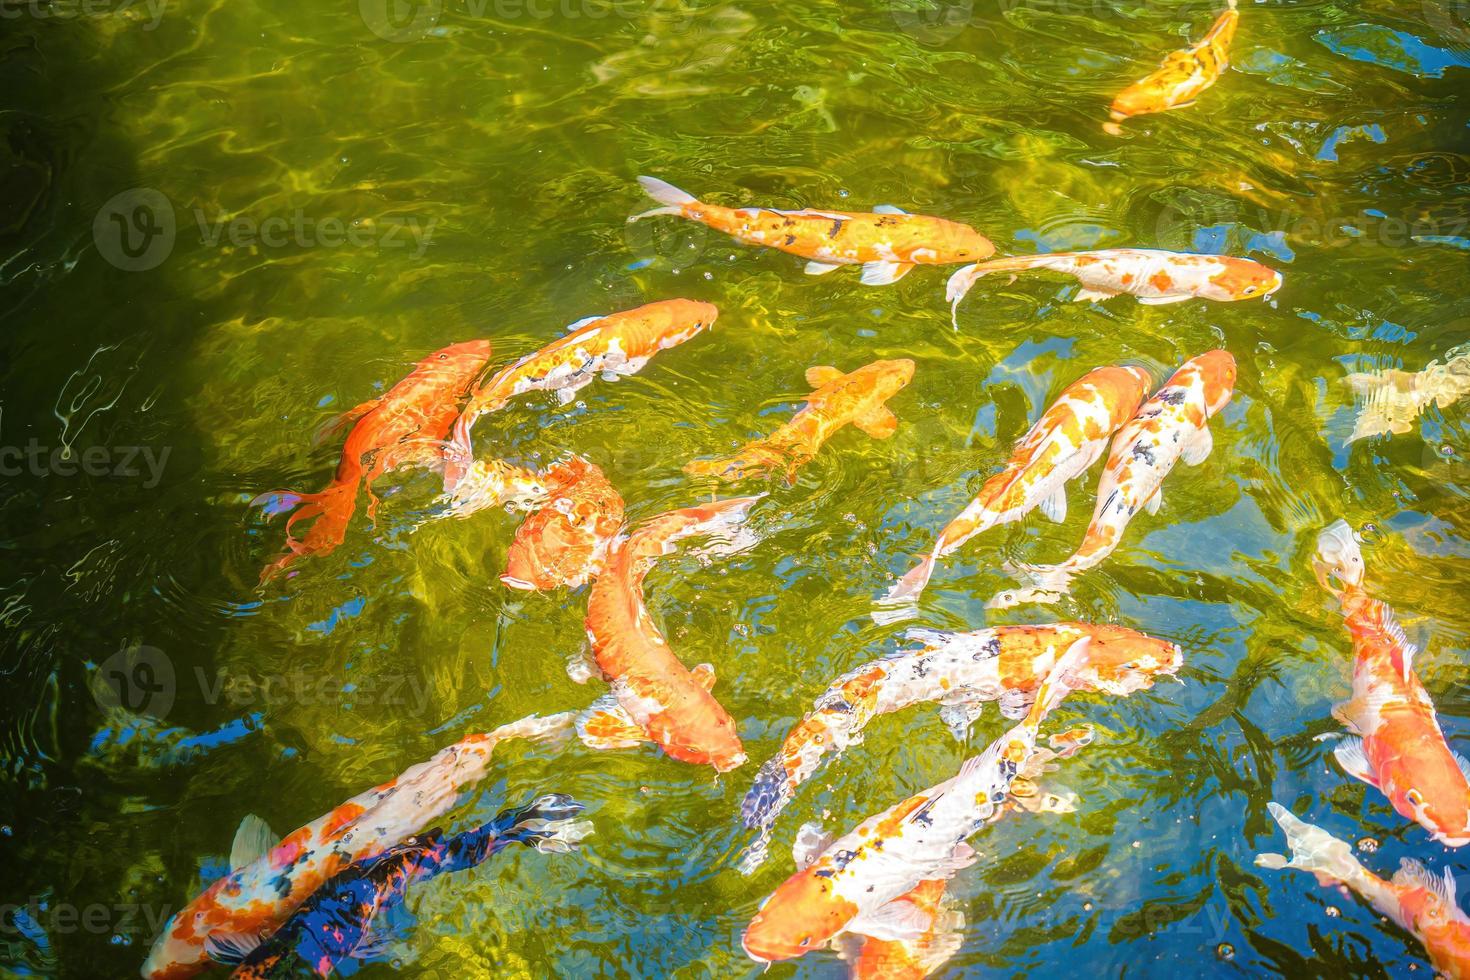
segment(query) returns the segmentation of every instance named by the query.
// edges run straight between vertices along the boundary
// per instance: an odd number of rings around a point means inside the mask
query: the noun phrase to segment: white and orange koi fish
[[[563,738],[569,733],[563,720],[533,716],[484,734],[472,734],[443,749],[426,762],[412,766],[395,779],[367,791],[286,836],[273,846],[259,838],[260,820],[243,822],[232,852],[232,872],[212,884],[171,919],[154,944],[141,972],[149,980],[181,980],[200,972],[217,952],[221,957],[275,931],[322,884],[355,862],[399,843],[453,807],[461,790],[485,777],[495,746],[511,738],[540,742]]]
[[[1283,285],[1282,274],[1254,260],[1229,256],[1174,252],[1154,249],[1119,248],[1102,250],[1001,258],[970,265],[955,272],[948,281],[946,297],[952,306],[952,322],[958,330],[957,306],[978,279],[993,272],[1016,272],[1043,269],[1075,277],[1083,288],[1072,298],[1077,301],[1104,300],[1127,293],[1146,305],[1165,305],[1197,298],[1226,302],[1268,297]]]
[[[724,233],[745,244],[770,247],[809,259],[805,271],[811,275],[823,275],[845,265],[863,265],[862,282],[866,285],[886,285],[897,281],[918,265],[940,265],[981,260],[995,253],[994,244],[968,225],[931,216],[912,215],[889,205],[878,206],[873,214],[820,210],[787,211],[757,207],[729,208],[707,204],[655,177],[639,176],[638,183],[661,206],[629,218],[630,222],[653,216],[672,215],[692,220]]]
[[[1136,413],[1153,379],[1140,367],[1109,366],[1095,369],[1067,387],[1017,444],[1003,470],[988,480],[971,503],[941,531],[933,550],[880,600],[880,605],[902,605],[915,603],[932,575],[937,561],[985,530],[1021,519],[1038,506],[1049,519],[1059,522],[1066,516],[1065,484],[1087,471],[1105,451],[1109,437]],[[896,617],[890,613],[874,615],[885,621]]]
[[[1313,873],[1320,885],[1345,887],[1367,901],[1373,908],[1412,935],[1423,945],[1434,968],[1448,980],[1470,980],[1470,919],[1457,903],[1455,875],[1447,868],[1438,876],[1415,859],[1401,858],[1400,869],[1387,881],[1368,871],[1353,855],[1350,846],[1319,827],[1301,821],[1276,802],[1269,803],[1270,812],[1286,834],[1291,853],[1290,861],[1282,854],[1268,853],[1256,856],[1255,865],[1275,870],[1291,868]]]
[[[741,867],[749,875],[763,859],[771,826],[801,785],[816,772],[825,759],[860,741],[862,731],[872,718],[922,703],[939,703],[942,719],[958,739],[964,740],[986,701],[997,701],[1001,715],[1014,721],[1025,717],[1041,684],[1066,650],[1083,638],[1091,639],[1086,655],[1074,665],[1067,685],[1073,691],[1100,691],[1119,698],[1151,687],[1156,676],[1174,674],[1183,662],[1178,646],[1123,627],[1103,624],[1061,623],[1056,624],[1004,626],[962,633],[915,629],[905,635],[920,646],[858,667],[834,681],[785,740],[779,752],[762,766],[740,808],[745,827],[760,831]]]
[[[639,372],[655,354],[688,341],[713,324],[719,310],[712,304],[682,298],[651,303],[628,311],[586,318],[570,325],[568,335],[499,370],[489,380],[475,387],[454,428],[454,440],[461,456],[471,453],[470,433],[478,417],[502,409],[516,396],[533,391],[553,391],[560,405],[570,403],[579,391],[600,375],[607,381]],[[451,466],[446,472],[446,487],[451,491],[463,472]]]
[[[1453,848],[1470,844],[1470,760],[1452,751],[1438,722],[1436,708],[1411,665],[1418,649],[1409,642],[1390,607],[1371,597],[1363,585],[1364,565],[1361,552],[1346,521],[1339,520],[1320,533],[1313,569],[1323,587],[1338,599],[1354,645],[1353,699],[1335,706],[1333,715],[1353,733],[1338,744],[1333,753],[1345,772],[1383,793],[1401,816],[1416,821],[1442,843]],[[1332,577],[1340,583],[1340,588],[1332,587]]]
[[[695,535],[707,535],[735,529],[759,497],[732,498],[662,514],[613,542],[589,594],[586,629],[592,654],[603,677],[610,682],[614,698],[636,725],[670,757],[694,764],[709,765],[725,773],[747,761],[734,720],[709,691],[714,679],[712,668],[696,675],[679,660],[652,619],[644,599],[643,581],[659,556],[671,553],[676,542]]]
[[[1233,356],[1223,349],[1205,353],[1185,363],[1116,435],[1099,484],[1096,507],[1081,546],[1071,558],[1052,566],[1014,566],[1010,569],[1031,580],[1032,586],[1002,593],[987,604],[989,608],[1006,608],[1024,602],[1048,603],[1065,594],[1073,577],[1102,563],[1120,544],[1129,522],[1141,508],[1155,515],[1162,503],[1161,483],[1180,459],[1190,466],[1202,464],[1214,446],[1207,422],[1232,400],[1237,367]]]
[[[1073,644],[1040,687],[1026,719],[993,742],[983,753],[968,760],[954,777],[865,820],[856,829],[826,846],[764,901],[745,932],[742,945],[748,956],[760,963],[789,959],[820,948],[846,933],[891,940],[915,940],[932,927],[933,916],[902,898],[924,881],[949,878],[977,859],[965,840],[991,821],[1006,803],[1012,784],[1035,753],[1040,723],[1070,690],[1067,678],[1086,656],[1087,638]]]
[[[1186,49],[1171,52],[1154,72],[1126,88],[1116,96],[1110,108],[1110,121],[1103,124],[1104,132],[1116,136],[1123,134],[1119,123],[1133,116],[1158,113],[1191,106],[1199,95],[1214,84],[1228,67],[1230,46],[1238,24],[1237,0],[1227,0],[1228,9],[1220,15],[1204,37],[1196,44]]]
[[[794,417],[770,435],[749,444],[735,455],[711,460],[698,460],[685,465],[685,472],[695,476],[711,476],[728,481],[765,476],[774,470],[784,472],[789,483],[794,481],[796,470],[814,457],[826,440],[850,423],[874,439],[887,439],[896,431],[898,420],[885,403],[912,380],[915,365],[911,359],[879,360],[845,374],[831,365],[808,368],[805,379],[814,389],[806,399],[806,404]]]
[[[622,528],[625,514],[624,500],[599,467],[584,458],[573,454],[550,465],[542,476],[548,499],[542,507],[531,514],[518,528],[508,552],[506,570],[501,576],[502,583],[512,589],[544,591],[562,587],[579,588],[600,573],[609,546]]]

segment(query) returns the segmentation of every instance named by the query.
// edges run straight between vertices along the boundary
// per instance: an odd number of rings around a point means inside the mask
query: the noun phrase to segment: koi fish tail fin
[[[1315,576],[1324,589],[1334,595],[1340,595],[1342,590],[1335,588],[1330,582],[1334,577],[1346,588],[1362,587],[1364,567],[1361,551],[1350,525],[1344,520],[1340,519],[1319,533],[1312,565]]]
[[[1366,872],[1362,865],[1352,854],[1348,844],[1335,838],[1320,828],[1302,821],[1278,803],[1272,802],[1268,804],[1269,811],[1285,833],[1291,854],[1289,859],[1281,854],[1263,853],[1255,858],[1255,865],[1275,870],[1292,868],[1313,873],[1322,885],[1337,884],[1354,885]]]
[[[563,794],[550,794],[539,798],[528,805],[503,811],[491,822],[498,849],[513,843],[535,848],[543,853],[566,853],[576,849],[582,841],[594,832],[591,821],[574,819],[585,809],[582,804]]]
[[[292,511],[308,502],[316,499],[319,495],[310,493],[300,493],[288,490],[272,490],[255,496],[247,505],[250,509],[259,508],[264,516],[269,519]]]
[[[754,543],[754,536],[743,526],[750,508],[765,495],[759,494],[753,496],[721,499],[703,505],[667,512],[651,519],[629,535],[626,545],[640,560],[673,553],[677,543],[687,538],[698,536],[712,536],[718,540],[701,553],[708,555],[728,555],[747,548]]]
[[[698,206],[700,202],[693,196],[660,179],[649,176],[638,176],[637,181],[650,198],[658,202],[662,206],[629,217],[629,223],[648,217],[666,215],[683,216],[687,208]]]
[[[296,493],[288,491],[271,491],[252,500],[250,506],[260,506],[266,514],[272,516],[290,511],[285,527],[287,553],[262,569],[260,581],[263,585],[301,557],[328,554],[345,540],[346,531],[355,510],[358,481],[350,480],[332,484],[317,493]],[[293,534],[297,524],[303,521],[312,522],[301,539]]]
[[[880,622],[891,622],[906,616],[902,612],[903,607],[911,608],[917,605],[919,599],[934,571],[938,557],[937,548],[922,559],[918,564],[903,575],[877,603],[881,607],[898,607],[886,615]],[[878,619],[879,614],[875,613],[873,618]]]
[[[444,473],[444,489],[446,494],[453,494],[465,476],[474,459],[471,441],[471,430],[475,419],[466,411],[457,418],[453,426],[450,437],[443,451]]]
[[[993,272],[1002,271],[1014,272],[1030,267],[1032,261],[1027,257],[995,259],[966,266],[953,273],[947,282],[946,291],[946,300],[951,304],[952,314],[952,326],[958,331],[957,313],[958,305],[978,279]]]
[[[1023,584],[1013,589],[1004,590],[987,602],[987,608],[996,609],[1010,608],[1022,604],[1051,604],[1070,594],[1070,585],[1074,575],[1073,570],[1065,565],[1031,566],[1008,563],[1003,566],[1003,570],[1021,580]]]

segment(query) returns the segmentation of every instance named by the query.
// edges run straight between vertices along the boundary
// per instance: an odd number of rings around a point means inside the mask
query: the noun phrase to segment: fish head
[[[815,865],[788,878],[762,905],[743,936],[742,945],[748,957],[757,962],[767,963],[794,958],[822,947],[839,933],[858,914],[857,906],[837,894],[829,871],[820,859]]]
[[[1283,283],[1283,277],[1278,271],[1253,260],[1227,256],[1221,256],[1219,271],[1209,277],[1208,286],[1202,292],[1209,298],[1225,302],[1252,299],[1263,299],[1275,293]]]
[[[723,773],[738,768],[748,760],[734,721],[725,710],[710,698],[711,710],[702,712],[697,723],[685,723],[675,732],[669,733],[669,740],[662,745],[669,756],[678,760],[698,765],[710,765],[718,772]]]
[[[1120,626],[1077,624],[1077,628],[1091,634],[1092,640],[1088,648],[1087,665],[1080,673],[1081,677],[1096,689],[1114,696],[1124,696],[1151,687],[1155,678],[1161,675],[1174,675],[1183,664],[1182,652],[1176,644]]]
[[[1328,578],[1333,575],[1346,586],[1360,586],[1363,582],[1365,567],[1360,547],[1349,524],[1344,519],[1340,519],[1319,533],[1312,565],[1319,582],[1326,589],[1332,591]]]
[[[676,299],[657,304],[663,307],[667,318],[664,331],[667,336],[662,346],[671,346],[689,339],[705,329],[712,327],[719,314],[718,308],[713,304],[707,302],[685,299]]]
[[[958,224],[950,252],[950,262],[971,262],[987,259],[995,253],[995,246],[988,238],[968,225]]]
[[[1237,376],[1237,367],[1235,359],[1227,350],[1217,349],[1193,358],[1185,367],[1195,373],[1201,387],[1207,414],[1212,417],[1225,407],[1231,400]]]
[[[885,397],[896,392],[909,384],[914,376],[915,364],[913,360],[904,358],[889,360],[882,360],[874,363],[873,367],[879,372],[880,381],[879,386],[885,393]]]
[[[1144,115],[1159,112],[1168,107],[1167,101],[1156,86],[1149,84],[1145,81],[1131,85],[1119,93],[1114,99],[1110,107],[1110,117],[1115,123],[1133,116]]]

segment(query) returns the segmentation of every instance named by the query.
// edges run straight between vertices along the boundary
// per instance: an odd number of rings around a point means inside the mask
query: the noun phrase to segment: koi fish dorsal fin
[[[691,669],[690,673],[696,684],[707,692],[712,691],[716,681],[716,675],[714,667],[707,663],[702,663]]]
[[[232,872],[251,864],[268,853],[275,845],[278,839],[264,820],[253,814],[247,814],[242,820],[237,830],[232,843],[229,865]]]
[[[853,420],[853,424],[860,430],[874,439],[885,439],[891,437],[897,429],[898,420],[892,411],[885,407],[880,405],[857,417]]]
[[[319,446],[350,428],[365,415],[380,405],[381,398],[363,402],[344,412],[328,420],[316,429],[312,437],[312,446]]]
[[[810,388],[817,389],[833,382],[844,376],[844,372],[832,366],[821,365],[808,368],[805,373],[805,379]]]
[[[598,321],[606,318],[607,314],[599,314],[585,317],[569,324],[564,328],[565,332],[569,334]]]
[[[873,212],[878,214],[899,215],[905,215],[909,213],[902,209],[890,204],[881,204],[873,207]]]
[[[1392,875],[1391,882],[1402,887],[1413,887],[1422,888],[1432,893],[1444,903],[1447,911],[1459,909],[1456,903],[1456,883],[1452,874],[1447,867],[1442,875],[1437,875],[1416,859],[1402,857],[1399,870]]]
[[[833,835],[816,822],[807,822],[800,827],[793,842],[792,851],[793,861],[798,872],[806,870],[826,851],[833,841]]]

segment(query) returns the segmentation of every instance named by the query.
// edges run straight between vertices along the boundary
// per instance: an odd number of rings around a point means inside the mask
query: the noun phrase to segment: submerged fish
[[[1401,858],[1400,869],[1387,881],[1371,873],[1353,856],[1350,846],[1318,827],[1299,820],[1284,807],[1272,801],[1268,808],[1287,836],[1291,857],[1270,853],[1258,855],[1255,864],[1270,869],[1291,868],[1311,872],[1322,886],[1344,886],[1368,902],[1374,909],[1417,938],[1424,947],[1434,968],[1450,980],[1470,980],[1470,919],[1457,903],[1455,877],[1448,867],[1440,877],[1412,858]]]
[[[230,873],[216,881],[171,918],[155,942],[141,971],[147,980],[177,980],[195,975],[207,965],[212,948],[237,948],[253,936],[267,935],[278,929],[301,904],[327,881],[353,863],[399,843],[451,809],[462,789],[484,777],[497,744],[512,738],[539,742],[564,738],[568,732],[561,720],[532,717],[499,727],[490,733],[469,735],[393,779],[361,794],[270,846],[268,842],[245,848],[238,837]]]
[[[907,637],[921,646],[855,668],[833,682],[785,740],[778,754],[763,764],[740,808],[745,826],[761,832],[743,869],[748,873],[763,860],[769,829],[801,784],[815,773],[828,754],[836,755],[858,741],[871,718],[925,702],[939,703],[941,718],[959,740],[966,738],[985,701],[998,701],[1001,716],[1014,720],[1026,717],[1039,688],[1063,652],[1083,638],[1090,639],[1086,654],[1073,665],[1067,685],[1074,691],[1097,691],[1118,697],[1151,687],[1156,676],[1174,674],[1183,662],[1177,645],[1120,626],[1074,623],[1004,626],[956,634],[920,629],[908,631]]]
[[[1050,602],[1066,593],[1073,577],[1102,563],[1120,544],[1129,522],[1140,509],[1156,515],[1162,503],[1161,484],[1179,460],[1191,466],[1202,464],[1214,447],[1208,421],[1232,400],[1237,366],[1230,352],[1216,349],[1194,358],[1183,365],[1116,435],[1099,484],[1096,507],[1081,546],[1071,558],[1054,566],[1016,566],[1012,569],[1031,581],[1030,587],[1003,593],[988,604],[990,608],[1004,608],[1024,602]]]
[[[1408,640],[1389,606],[1371,597],[1363,585],[1364,565],[1360,550],[1346,521],[1339,520],[1320,534],[1313,568],[1321,585],[1338,599],[1354,645],[1353,698],[1334,707],[1333,715],[1353,733],[1339,742],[1333,753],[1345,772],[1385,794],[1401,816],[1416,821],[1442,843],[1455,848],[1470,843],[1470,761],[1452,751],[1438,722],[1434,705],[1411,665],[1417,650]],[[1341,587],[1330,584],[1334,577]]]
[[[612,695],[636,725],[671,758],[695,764],[708,764],[721,773],[742,765],[747,759],[733,719],[710,693],[713,671],[697,677],[674,654],[646,608],[642,582],[659,557],[673,552],[675,543],[689,537],[731,530],[744,521],[746,514],[759,497],[730,498],[657,516],[612,543],[608,550],[605,565],[591,588],[585,625],[593,657],[603,677],[611,683]]]
[[[1153,249],[1119,248],[1113,249],[1002,258],[967,266],[954,273],[948,281],[946,298],[952,305],[952,318],[957,329],[957,306],[978,279],[993,272],[1017,272],[1041,269],[1072,276],[1084,287],[1073,298],[1078,301],[1105,300],[1124,293],[1134,296],[1145,305],[1173,304],[1195,298],[1226,302],[1269,297],[1283,284],[1281,273],[1251,259],[1228,256],[1173,252]]]
[[[1350,441],[1381,434],[1402,434],[1410,431],[1415,420],[1433,404],[1445,408],[1470,392],[1470,348],[1460,347],[1447,352],[1444,364],[1432,362],[1420,372],[1409,372],[1393,369],[1351,374],[1345,380],[1362,402]]]
[[[576,848],[592,831],[591,823],[574,819],[584,807],[565,795],[551,794],[519,808],[507,809],[480,827],[447,837],[439,829],[408,839],[376,855],[357,862],[323,884],[277,932],[255,945],[248,939],[237,947],[216,947],[219,960],[241,964],[232,975],[240,980],[264,980],[272,976],[293,975],[304,969],[320,977],[330,977],[345,959],[371,959],[383,953],[382,942],[374,930],[374,922],[382,913],[404,901],[409,886],[441,874],[470,869],[514,843],[546,853],[565,853]]]
[[[685,299],[675,299],[651,303],[624,312],[586,318],[570,325],[564,337],[496,372],[489,380],[476,387],[454,427],[454,440],[465,454],[470,453],[470,433],[479,416],[501,410],[516,396],[533,391],[554,391],[559,404],[567,404],[599,375],[609,381],[639,372],[655,354],[688,341],[713,324],[719,313],[713,304]],[[452,470],[446,475],[446,487],[452,490],[462,474]]]
[[[488,341],[478,340],[446,346],[418,363],[410,374],[380,397],[358,405],[339,418],[332,429],[352,424],[333,481],[316,494],[275,490],[259,496],[252,502],[274,515],[296,508],[286,523],[287,554],[263,569],[261,579],[264,583],[302,557],[328,554],[342,544],[355,509],[359,487],[366,487],[370,498],[369,515],[375,517],[378,501],[371,491],[372,480],[397,466],[427,457],[442,462],[442,444],[459,414],[459,404],[473,380],[487,364],[492,350]],[[313,521],[302,540],[291,533],[301,520]]]
[[[1103,124],[1104,131],[1115,136],[1122,135],[1119,123],[1133,116],[1157,113],[1191,106],[1200,93],[1212,86],[1228,67],[1230,46],[1238,24],[1237,0],[1227,0],[1228,9],[1220,15],[1204,37],[1192,47],[1170,53],[1155,71],[1121,91],[1110,106],[1110,121]]]
[[[933,551],[897,582],[879,604],[892,605],[915,603],[932,575],[936,562],[984,530],[1019,520],[1037,506],[1051,520],[1059,522],[1066,516],[1065,484],[1087,471],[1104,452],[1109,438],[1136,413],[1153,379],[1140,367],[1109,366],[1095,369],[1067,387],[1017,444],[1003,470],[988,480],[971,503],[941,530]]]
[[[497,459],[466,460],[464,474],[448,494],[446,511],[449,516],[465,518],[484,510],[502,506],[510,511],[536,508],[544,505],[549,494],[543,477],[532,470]],[[445,455],[458,457],[460,448],[449,442]]]
[[[948,879],[977,859],[965,840],[996,816],[1007,800],[1012,783],[1034,754],[1040,722],[1069,692],[1067,676],[1086,658],[1087,638],[1073,644],[1042,683],[1026,719],[993,742],[983,753],[966,761],[956,776],[869,818],[845,836],[832,842],[765,900],[747,928],[741,943],[748,956],[761,963],[798,957],[847,933],[891,940],[913,940],[932,927],[933,917],[902,898],[925,880]]]
[[[805,380],[815,389],[805,398],[806,406],[770,435],[753,442],[733,456],[692,462],[684,467],[688,474],[730,480],[764,476],[773,471],[784,471],[789,482],[794,480],[796,469],[813,459],[824,442],[849,423],[875,439],[886,439],[896,431],[897,419],[884,403],[908,384],[914,375],[914,361],[907,359],[876,361],[845,374],[832,366],[809,367]]]
[[[693,220],[750,245],[772,247],[810,260],[804,269],[810,275],[823,275],[845,265],[863,265],[862,282],[867,285],[888,285],[902,278],[916,265],[939,265],[982,260],[995,252],[993,244],[970,226],[936,217],[909,214],[893,206],[881,205],[872,214],[819,210],[787,211],[757,207],[727,208],[702,202],[656,177],[640,176],[638,181],[647,194],[662,206],[628,218],[630,222],[653,216],[672,215]]]
[[[500,580],[510,588],[545,591],[561,587],[578,588],[599,574],[609,546],[624,523],[624,500],[598,467],[583,457],[572,455],[551,465],[541,476],[548,498],[542,507],[527,518],[516,533],[508,552],[507,567]]]

